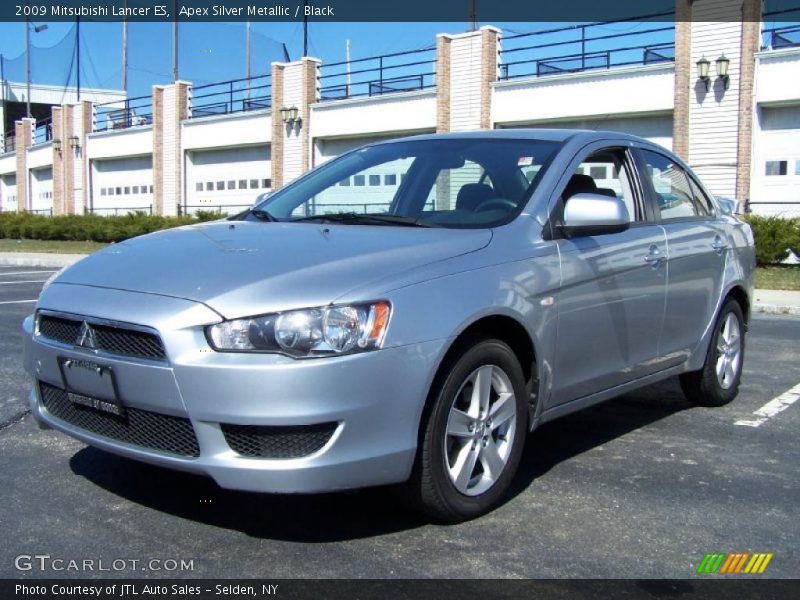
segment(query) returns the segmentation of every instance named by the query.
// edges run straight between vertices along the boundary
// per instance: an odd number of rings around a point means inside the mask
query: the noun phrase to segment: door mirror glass
[[[570,197],[565,203],[562,230],[567,237],[600,235],[625,231],[630,225],[630,216],[624,201],[619,198],[599,194],[585,193],[579,193]]]

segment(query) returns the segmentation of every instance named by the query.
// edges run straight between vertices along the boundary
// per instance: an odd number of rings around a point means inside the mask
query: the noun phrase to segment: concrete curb
[[[42,267],[61,268],[72,264],[88,255],[81,254],[29,253],[4,252],[0,254],[0,266]]]
[[[753,311],[761,314],[784,315],[789,315],[800,316],[800,307],[796,306],[786,306],[770,304],[755,304],[753,307]]]

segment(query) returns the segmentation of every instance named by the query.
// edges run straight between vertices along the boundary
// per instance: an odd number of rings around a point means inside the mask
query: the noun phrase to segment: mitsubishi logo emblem
[[[87,322],[83,320],[81,327],[77,343],[77,346],[92,349],[96,349],[96,346],[94,336],[94,332]]]

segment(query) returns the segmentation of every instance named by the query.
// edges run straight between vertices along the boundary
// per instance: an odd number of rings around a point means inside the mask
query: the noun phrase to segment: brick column
[[[447,133],[450,129],[450,54],[452,38],[445,34],[437,34],[437,41],[436,83],[437,89],[437,110],[436,129],[437,133]]]
[[[755,53],[759,50],[760,44],[762,9],[761,0],[744,0],[742,7],[742,16],[743,20],[740,56],[740,82],[737,157],[736,198],[740,204],[740,212],[744,212],[750,193],[750,182],[752,167],[753,125],[755,98]]]
[[[189,107],[190,83],[179,81],[171,85],[153,86],[153,152],[152,157],[154,193],[153,198],[153,213],[160,215],[177,215],[181,209],[183,197],[183,154],[181,140],[181,122],[187,118]]]
[[[65,141],[63,120],[67,107],[57,106],[53,106],[51,110],[52,122],[52,138],[54,142],[52,145],[52,176],[53,194],[52,199],[53,215],[59,215],[65,214],[65,199],[64,195],[65,187],[64,164],[63,145]],[[56,150],[56,139],[62,147]]]
[[[283,184],[283,173],[284,125],[280,111],[283,106],[283,87],[285,64],[273,63],[271,67],[271,142],[270,148],[272,189],[279,189]]]
[[[31,118],[24,118],[15,122],[16,179],[17,212],[25,212],[30,208],[29,189],[29,176],[27,166],[27,150],[32,144],[35,120]]]
[[[500,45],[500,30],[490,26],[485,26],[480,29],[482,47],[481,68],[480,129],[491,129],[493,124],[491,114],[492,84],[498,80],[498,72]]]
[[[683,159],[688,161],[689,151],[689,119],[690,95],[692,90],[691,77],[694,66],[692,62],[691,45],[691,30],[692,0],[676,0],[675,45],[675,72],[674,95],[673,128],[673,151]]]
[[[319,99],[319,88],[318,79],[320,60],[315,58],[305,57],[298,61],[287,63],[273,63],[272,68],[272,133],[271,152],[273,189],[300,176],[310,168],[311,141],[310,137],[311,105]],[[281,108],[297,108],[299,121],[284,124],[281,113]]]
[[[484,26],[480,30],[456,35],[440,34],[437,38],[437,132],[483,129],[491,128],[491,84],[497,80],[498,72],[499,29],[491,26]]]

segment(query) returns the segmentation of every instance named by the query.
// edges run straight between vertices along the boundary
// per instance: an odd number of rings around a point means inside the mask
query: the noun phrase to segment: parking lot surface
[[[136,463],[86,446],[55,431],[39,431],[27,411],[28,380],[20,361],[20,324],[52,270],[0,266],[0,522],[4,541],[0,550],[0,577],[267,577],[271,578],[338,577],[558,578],[562,577],[691,578],[704,555],[711,552],[767,552],[775,554],[762,577],[800,578],[800,526],[796,515],[800,492],[800,401],[765,419],[757,428],[735,423],[754,419],[753,412],[800,382],[800,317],[754,316],[747,342],[745,369],[739,397],[732,404],[718,409],[690,407],[673,379],[548,424],[530,436],[511,498],[495,512],[471,522],[448,526],[432,524],[406,509],[390,488],[314,496],[272,496],[220,490],[211,480]],[[52,570],[52,559],[92,560],[93,569]],[[18,569],[20,555],[48,555],[47,568]],[[191,561],[191,568],[166,571],[171,562]]]

